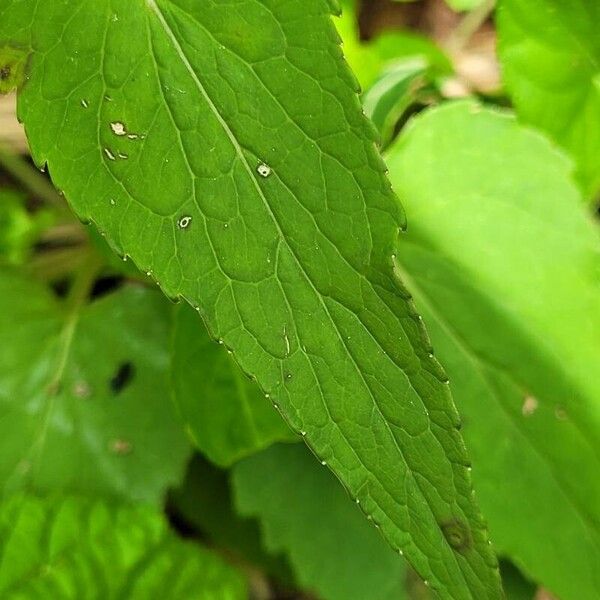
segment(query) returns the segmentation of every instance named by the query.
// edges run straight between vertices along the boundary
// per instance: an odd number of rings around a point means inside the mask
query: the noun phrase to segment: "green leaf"
[[[0,490],[9,491],[25,487],[37,490],[64,490],[107,495],[158,503],[166,487],[180,479],[190,449],[170,401],[167,382],[169,305],[158,293],[139,287],[127,287],[84,306],[69,307],[60,302],[43,286],[3,270],[0,274],[0,337],[7,342],[0,346],[0,437],[3,441],[0,465]]]
[[[405,220],[385,175],[384,165],[373,143],[377,136],[361,110],[354,79],[343,62],[327,1],[243,0],[227,8],[215,0],[62,0],[40,4],[34,0],[7,0],[0,9],[0,38],[27,44],[31,51],[29,80],[20,93],[18,108],[37,164],[47,163],[53,180],[83,220],[93,220],[121,255],[130,255],[143,271],[151,271],[168,296],[182,296],[198,308],[212,335],[234,352],[241,367],[255,378],[297,432],[303,430],[312,449],[334,471],[395,548],[402,548],[419,573],[446,598],[499,598],[498,567],[472,494],[467,457],[443,370],[431,355],[420,321],[392,273],[394,245]],[[443,535],[449,522],[461,528],[463,543]]]
[[[343,5],[342,16],[334,21],[344,44],[343,48],[345,56],[365,91],[371,87],[386,69],[391,69],[398,62],[404,62],[410,59],[414,59],[422,61],[432,68],[432,72],[438,75],[445,75],[452,72],[452,67],[449,59],[437,45],[426,37],[407,30],[380,33],[374,40],[367,42],[360,40],[354,1],[347,0]]]
[[[587,0],[566,3],[561,0],[502,0],[498,11],[499,53],[505,82],[521,120],[545,131],[571,154],[577,165],[577,177],[585,196],[592,198],[600,189],[600,169],[598,158],[600,151],[600,48],[598,42],[597,24],[600,20],[600,3]]]
[[[507,600],[535,600],[536,596],[536,586],[525,578],[512,563],[505,561],[501,561],[501,571],[503,584]]]
[[[398,62],[387,68],[363,96],[363,105],[366,113],[381,134],[381,145],[384,149],[396,134],[396,129],[406,111],[423,96],[429,80],[429,70],[426,63],[420,59],[405,60]]]
[[[27,57],[27,53],[21,48],[6,44],[0,44],[0,94],[6,94],[12,91],[23,83],[25,78],[25,70]]]
[[[465,422],[464,433],[473,461],[476,488],[497,550],[511,557],[518,566],[566,600],[600,597],[600,480],[599,413],[600,379],[592,375],[600,366],[600,330],[599,241],[597,227],[584,209],[578,191],[569,179],[570,162],[543,137],[519,125],[512,116],[470,103],[456,103],[424,113],[406,131],[388,155],[392,177],[407,206],[410,234],[401,241],[398,267],[425,318],[436,351],[449,373],[454,393]]]
[[[404,560],[392,551],[375,529],[364,519],[357,507],[352,505],[332,475],[313,460],[306,448],[298,445],[272,447],[240,462],[234,468],[232,481],[237,507],[243,515],[257,517],[261,522],[266,548],[273,553],[286,552],[300,585],[316,592],[324,600],[400,600],[406,597],[403,591],[406,567]]]
[[[299,436],[290,429],[256,385],[245,376],[228,352],[210,339],[197,314],[189,306],[181,305],[175,310],[173,341],[171,360],[171,379],[175,402],[187,431],[197,448],[216,464],[224,467],[277,441],[298,440]]]
[[[41,232],[49,226],[54,219],[48,210],[41,210],[35,213],[30,213],[25,206],[25,198],[18,192],[4,188],[0,190],[0,264],[7,265],[22,265],[31,253],[33,247]]]
[[[460,12],[473,10],[477,8],[483,4],[484,0],[446,0],[446,3],[454,10]]]
[[[247,597],[243,578],[219,558],[199,546],[179,540],[170,531],[162,516],[147,508],[114,506],[89,499],[71,497],[49,500],[17,496],[0,503],[0,596],[6,600],[18,600],[50,598],[54,600],[119,599],[139,600],[154,598],[169,600],[243,600]]]
[[[171,507],[182,520],[199,532],[203,539],[207,539],[222,550],[261,569],[281,582],[292,588],[294,579],[287,561],[281,555],[273,556],[263,549],[258,522],[254,519],[244,518],[238,515],[234,508],[228,473],[215,467],[198,455],[190,462],[185,480],[180,486],[170,492]]]

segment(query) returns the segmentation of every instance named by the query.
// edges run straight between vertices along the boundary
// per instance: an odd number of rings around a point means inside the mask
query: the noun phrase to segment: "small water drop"
[[[355,499],[356,504],[360,504],[360,499],[358,498]]]
[[[83,99],[81,99],[81,105],[82,107],[87,109],[89,106],[89,104],[87,100]]]
[[[300,432],[303,437],[306,436],[306,431],[302,431]]]
[[[272,171],[270,167],[264,163],[261,163],[257,168],[257,172],[261,177],[266,178],[270,176]]]
[[[178,225],[180,229],[186,229],[190,224],[192,220],[192,216],[186,215],[181,217],[178,221]]]
[[[129,158],[129,156],[128,155],[121,152],[119,152],[118,155],[119,158],[125,160]]]
[[[326,466],[327,462],[323,460],[322,462],[321,460],[321,465]]]
[[[105,148],[104,151],[109,160],[113,161],[117,160],[116,159],[113,153],[107,148]]]
[[[401,557],[402,555],[403,557],[404,553],[402,549],[398,549],[398,552]]]
[[[116,205],[116,201],[115,200],[111,198],[110,200],[110,204],[111,206],[115,206]]]

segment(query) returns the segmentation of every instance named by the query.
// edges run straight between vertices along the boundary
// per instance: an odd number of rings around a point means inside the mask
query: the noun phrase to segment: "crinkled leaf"
[[[0,338],[5,341],[0,346],[0,437],[2,441],[2,459],[0,463],[0,490],[9,491],[26,487],[41,491],[66,489],[80,492],[119,496],[127,499],[159,502],[166,486],[180,480],[190,448],[170,400],[168,385],[168,341],[169,305],[157,292],[131,286],[97,300],[73,313],[40,284],[3,271],[0,275]]]
[[[600,3],[590,0],[567,2],[563,0],[502,0],[498,9],[499,49],[504,79],[520,117],[545,131],[567,150],[576,161],[578,178],[585,195],[592,197],[600,187],[600,118],[600,47],[597,25],[600,20]]]
[[[164,0],[6,0],[0,8],[0,38],[31,49],[29,79],[21,91],[18,106],[37,164],[47,163],[53,180],[83,220],[94,220],[120,254],[129,254],[144,271],[151,271],[168,296],[183,296],[199,309],[213,336],[222,340],[248,374],[253,374],[296,431],[306,431],[306,440],[360,502],[395,548],[401,547],[422,576],[446,598],[498,598],[500,594],[496,562],[472,494],[467,457],[443,371],[433,358],[416,314],[392,274],[392,250],[404,218],[384,173],[385,168],[373,142],[377,135],[363,115],[352,75],[343,61],[327,1],[243,0],[223,7],[222,1]],[[445,536],[449,523],[460,535]]]
[[[225,349],[210,339],[197,314],[188,306],[183,304],[175,310],[173,340],[171,359],[171,379],[175,402],[187,431],[197,448],[216,464],[222,466],[229,466],[241,458],[260,450],[277,441],[298,440],[299,436],[293,432],[261,392],[256,384],[248,379]]]
[[[17,496],[0,503],[0,596],[6,600],[51,599],[55,600],[118,599],[138,600],[159,598],[169,600],[243,600],[247,597],[243,577],[219,558],[199,546],[179,540],[170,531],[162,516],[146,508],[108,505],[95,500],[72,497],[49,500]]]
[[[521,126],[511,116],[470,103],[458,103],[428,112],[417,119],[388,154],[391,174],[407,206],[410,232],[399,248],[399,268],[425,318],[435,349],[449,373],[453,390],[465,421],[464,433],[473,460],[476,490],[490,524],[493,543],[527,572],[566,600],[600,597],[600,479],[600,410],[600,379],[593,375],[600,367],[600,243],[596,225],[582,207],[580,195],[569,179],[569,161],[541,136]]]
[[[301,585],[316,592],[322,600],[400,600],[405,597],[404,590],[406,571],[406,562],[387,545],[382,537],[364,518],[359,509],[351,504],[331,473],[314,461],[305,447],[298,445],[284,446],[280,444],[239,462],[233,469],[232,481],[237,505],[242,514],[258,518],[262,526],[265,546],[271,551],[286,553]]]

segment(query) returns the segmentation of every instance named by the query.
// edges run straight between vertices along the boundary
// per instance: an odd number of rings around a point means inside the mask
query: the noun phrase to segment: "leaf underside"
[[[197,308],[213,336],[230,348],[246,373],[252,374],[291,425],[335,473],[395,548],[401,548],[419,573],[445,598],[496,598],[500,595],[496,562],[472,494],[467,457],[444,374],[432,355],[419,319],[392,273],[393,246],[403,226],[403,214],[386,178],[372,128],[362,114],[354,80],[343,60],[327,1],[240,0],[236,2],[177,0],[67,0],[48,3],[10,0],[0,10],[0,39],[31,49],[29,80],[20,92],[19,109],[37,164],[47,163],[52,177],[82,220],[93,220],[117,251],[151,272],[167,296],[182,296]]]

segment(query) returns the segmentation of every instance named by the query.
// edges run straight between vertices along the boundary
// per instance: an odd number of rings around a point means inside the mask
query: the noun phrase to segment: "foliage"
[[[120,598],[140,599],[161,598],[172,600],[209,600],[215,598],[227,600],[241,600],[246,596],[242,577],[215,555],[200,547],[178,539],[169,531],[163,518],[147,508],[131,508],[75,497],[42,500],[36,497],[16,496],[0,504],[0,542],[2,550],[0,564],[0,595],[8,600],[36,598],[73,599],[102,598],[108,600]]]
[[[423,30],[386,31],[367,42],[361,38],[356,3],[344,0],[341,20],[334,0],[241,0],[234,2],[179,0],[6,0],[0,4],[0,93],[15,89],[33,160],[53,181],[59,196],[39,174],[0,153],[0,490],[0,596],[10,598],[278,598],[300,593],[326,600],[496,600],[508,598],[531,598],[542,585],[563,600],[600,597],[600,419],[596,370],[600,362],[600,238],[588,204],[600,188],[598,50],[593,28],[600,1],[578,2],[568,8],[553,0],[502,0],[496,13],[500,65],[505,87],[492,97],[447,100],[448,79],[460,80],[461,36],[485,20],[493,2],[452,1],[458,23],[444,49]]]

